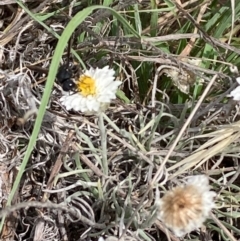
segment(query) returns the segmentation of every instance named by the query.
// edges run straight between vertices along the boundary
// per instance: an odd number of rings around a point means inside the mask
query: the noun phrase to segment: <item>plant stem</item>
[[[104,125],[103,115],[102,111],[99,115],[99,118],[98,123],[100,131],[101,139],[101,145],[102,149],[101,147],[102,153],[102,162],[103,172],[107,177],[108,175],[108,167],[107,154],[107,150],[106,133],[106,129]]]

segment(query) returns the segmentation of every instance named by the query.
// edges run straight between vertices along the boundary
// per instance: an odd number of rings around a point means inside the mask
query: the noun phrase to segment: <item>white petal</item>
[[[239,86],[236,88],[232,91],[231,91],[229,96],[234,98],[233,99],[233,100],[240,101],[240,86]]]
[[[238,83],[239,85],[240,83],[240,77],[237,77],[236,80]]]

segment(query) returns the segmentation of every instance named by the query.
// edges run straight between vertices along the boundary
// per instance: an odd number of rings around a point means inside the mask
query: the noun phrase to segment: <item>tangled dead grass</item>
[[[190,75],[197,75],[208,81],[215,75],[220,79],[231,81],[231,77],[217,71],[202,68],[188,63],[173,55],[164,53],[153,45],[153,41],[159,41],[161,37],[140,40],[123,36],[105,38],[92,33],[91,28],[100,18],[99,12],[93,14],[90,26],[81,25],[77,31],[83,30],[94,37],[79,44],[73,44],[73,48],[78,50],[87,65],[100,66],[107,63],[122,62],[120,76],[124,83],[123,89],[133,101],[131,105],[118,100],[109,108],[104,119],[107,130],[107,144],[108,176],[104,175],[102,168],[99,164],[102,157],[99,129],[97,124],[98,118],[94,116],[84,116],[79,113],[66,112],[59,102],[62,90],[56,83],[41,128],[36,145],[33,151],[23,178],[10,208],[5,208],[6,202],[28,144],[43,91],[46,74],[27,68],[28,65],[40,65],[44,68],[48,68],[56,42],[55,38],[38,24],[31,20],[19,6],[2,4],[1,13],[5,20],[0,40],[0,157],[0,172],[2,216],[8,214],[1,235],[2,240],[18,240],[22,239],[43,240],[97,240],[101,235],[113,239],[122,236],[124,240],[151,240],[166,239],[165,232],[173,240],[179,240],[172,233],[168,233],[164,225],[155,218],[155,192],[152,187],[161,187],[161,195],[168,189],[178,184],[178,179],[199,173],[203,173],[209,176],[213,188],[218,194],[216,201],[219,207],[214,211],[213,218],[206,223],[207,228],[189,235],[187,239],[202,237],[202,240],[237,240],[240,234],[239,211],[240,194],[239,185],[239,151],[240,123],[233,104],[223,104],[222,100],[234,85],[223,85],[223,93],[211,101],[206,98],[194,110],[195,106],[173,104],[169,101],[168,94],[160,90],[157,81],[162,70],[157,68],[158,64],[183,68]],[[155,64],[149,93],[145,97],[144,105],[140,105],[137,87],[137,67],[132,66],[131,61],[142,63],[146,61]],[[60,15],[47,23],[60,34],[66,23],[65,17]],[[32,12],[51,12],[51,5],[46,5],[48,1],[44,1],[38,6],[30,5]],[[156,54],[146,56],[144,49],[140,55],[135,55],[135,48],[141,44]],[[110,53],[98,61],[94,60],[95,53],[104,49]],[[219,47],[224,47],[238,52],[240,51],[211,37],[211,40]],[[173,39],[188,38],[181,33],[162,37]],[[164,97],[161,101],[156,99],[157,93],[162,93]],[[193,34],[188,37],[198,38],[199,34]],[[10,11],[15,18],[7,18]],[[173,20],[173,16],[167,15],[168,20]],[[125,7],[118,4],[118,8]],[[189,125],[184,125],[187,120]]]

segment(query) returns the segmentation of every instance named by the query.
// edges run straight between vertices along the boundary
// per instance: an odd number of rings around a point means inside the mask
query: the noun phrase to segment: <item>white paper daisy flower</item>
[[[121,83],[121,81],[114,81],[115,77],[114,76],[115,72],[113,69],[109,69],[109,66],[105,66],[105,67],[101,69],[97,68],[96,69],[90,68],[90,70],[86,70],[80,77],[76,82],[77,93],[65,93],[65,95],[61,97],[60,101],[66,108],[68,110],[80,111],[86,113],[95,113],[103,111],[107,108],[111,101],[111,100],[116,98],[116,92],[118,87]]]
[[[210,210],[216,206],[213,200],[217,193],[210,191],[210,188],[207,176],[203,175],[198,175],[189,177],[188,177],[185,185],[176,187],[171,190],[166,192],[162,199],[160,199],[159,206],[159,213],[158,218],[169,228],[174,232],[176,236],[180,237],[202,226],[203,222],[209,217]]]
[[[234,90],[230,92],[229,97],[233,97],[233,100],[238,101],[240,101],[240,86],[239,86],[234,89]],[[238,82],[239,85],[240,83],[240,77],[239,77],[237,79],[236,77],[236,81]]]

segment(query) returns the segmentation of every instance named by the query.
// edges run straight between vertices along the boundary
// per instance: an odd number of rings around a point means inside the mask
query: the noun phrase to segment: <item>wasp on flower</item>
[[[91,68],[85,71],[76,82],[76,93],[67,92],[61,97],[60,102],[65,106],[67,110],[71,110],[85,112],[89,113],[93,112],[97,113],[106,109],[112,100],[116,98],[116,92],[118,87],[121,83],[121,81],[114,81],[115,79],[114,75],[115,71],[107,66],[103,67],[105,68],[97,68],[95,69]]]

